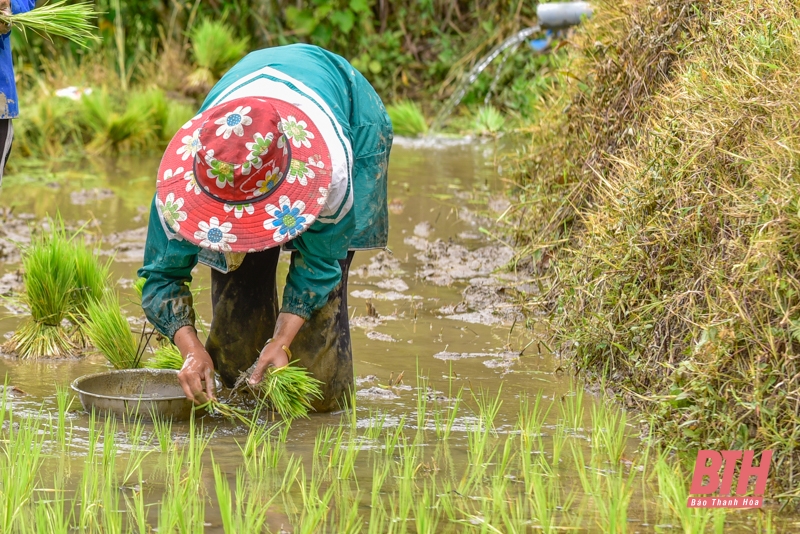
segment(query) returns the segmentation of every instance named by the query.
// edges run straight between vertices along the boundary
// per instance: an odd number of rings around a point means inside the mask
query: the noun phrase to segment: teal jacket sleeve
[[[296,249],[292,256],[292,260],[284,292],[281,312],[292,313],[308,320],[312,313],[326,304],[330,293],[340,283],[342,274],[339,260],[346,258],[351,238],[355,225],[355,217],[352,209],[342,220],[335,224],[315,223],[293,242]]]
[[[191,272],[197,263],[200,248],[184,240],[169,239],[159,218],[154,198],[151,207],[145,250],[143,267],[138,271],[138,275],[147,279],[143,287],[142,306],[149,321],[164,335],[172,340],[176,331],[184,326],[195,326],[195,318],[192,295],[188,285],[192,279]]]

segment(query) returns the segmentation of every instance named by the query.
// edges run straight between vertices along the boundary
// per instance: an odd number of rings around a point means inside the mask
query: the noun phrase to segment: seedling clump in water
[[[285,419],[293,419],[301,417],[308,417],[308,413],[313,410],[312,402],[323,398],[320,381],[311,376],[306,369],[293,365],[297,361],[292,361],[286,366],[269,368],[261,383],[256,386],[256,391],[260,394],[261,400],[265,402]]]

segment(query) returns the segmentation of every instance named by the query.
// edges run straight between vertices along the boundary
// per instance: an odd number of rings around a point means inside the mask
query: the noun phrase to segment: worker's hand
[[[261,382],[269,367],[282,367],[289,364],[288,356],[282,348],[282,344],[276,341],[272,341],[263,348],[259,357],[255,368],[248,381],[248,385],[255,386]]]
[[[10,0],[0,0],[0,12],[4,15],[11,15],[12,13],[11,11]],[[10,24],[7,24],[1,21],[0,22],[0,34],[6,34],[10,32],[11,28]]]
[[[210,356],[203,345],[197,337],[196,331],[189,325],[178,330],[174,337],[174,341],[184,358],[184,364],[178,375],[179,382],[188,399],[199,405],[215,399],[214,365]]]

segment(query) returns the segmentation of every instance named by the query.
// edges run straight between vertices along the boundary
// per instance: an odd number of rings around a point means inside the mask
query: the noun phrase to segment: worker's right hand
[[[183,327],[174,335],[174,341],[184,358],[184,364],[178,375],[179,382],[187,398],[199,405],[204,404],[210,400],[215,400],[214,383],[214,368],[213,361],[203,345],[197,337],[196,331],[191,327]]]

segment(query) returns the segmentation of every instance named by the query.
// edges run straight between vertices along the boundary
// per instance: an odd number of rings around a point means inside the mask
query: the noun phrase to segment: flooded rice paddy
[[[262,527],[270,532],[519,532],[568,530],[579,532],[762,532],[792,530],[800,526],[790,521],[772,526],[772,510],[719,512],[685,509],[689,473],[678,473],[673,463],[661,462],[636,439],[641,427],[630,417],[576,387],[547,349],[544,334],[528,328],[515,302],[519,290],[535,292],[536,282],[502,269],[513,253],[483,231],[508,208],[490,145],[467,141],[434,148],[401,141],[393,150],[390,171],[390,251],[365,251],[355,255],[348,290],[357,390],[354,411],[315,415],[285,428],[268,420],[256,431],[207,415],[192,424],[134,423],[91,418],[65,388],[78,376],[109,369],[102,357],[92,355],[65,361],[22,361],[0,358],[0,373],[7,375],[6,402],[0,409],[0,419],[5,425],[0,530],[12,532],[256,532]],[[4,210],[0,251],[0,289],[8,296],[20,289],[18,244],[47,216],[59,212],[71,228],[84,227],[102,241],[105,253],[114,254],[113,272],[132,324],[142,326],[144,319],[131,286],[141,262],[157,159],[128,158],[106,163],[89,162],[52,173],[21,169],[4,181],[0,203]],[[3,333],[14,331],[24,310],[10,300],[0,326]],[[204,324],[211,322],[208,291],[201,291],[196,307]],[[192,288],[208,289],[211,281],[207,267],[197,268]],[[283,261],[279,276],[285,276],[289,262]]]

